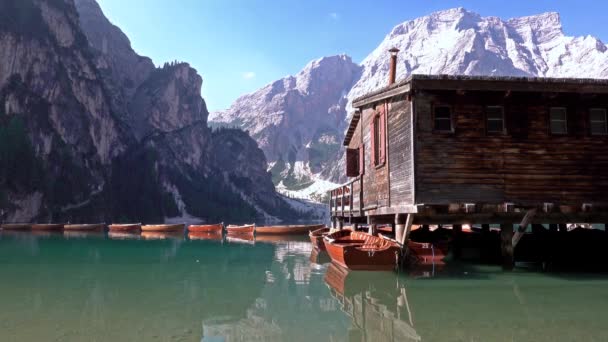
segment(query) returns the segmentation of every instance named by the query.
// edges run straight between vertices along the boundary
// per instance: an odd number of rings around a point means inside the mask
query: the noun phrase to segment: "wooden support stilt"
[[[409,238],[409,236],[411,229],[412,223],[413,225],[414,215],[412,214],[408,214],[400,234],[400,236],[397,240],[402,246],[406,245]]]
[[[377,226],[373,217],[368,217],[368,234],[375,236],[377,236]]]
[[[489,248],[491,244],[490,241],[491,240],[490,235],[490,225],[488,224],[482,224],[481,226],[482,230],[481,237],[482,244],[480,253],[481,255],[481,261],[484,262],[489,262],[490,256],[490,248]]]
[[[501,251],[503,262],[502,264],[503,270],[511,271],[514,267],[514,258],[513,235],[513,224],[501,224]]]
[[[359,227],[359,224],[358,223],[354,223],[352,229],[354,230],[352,231],[357,231]]]
[[[567,231],[567,224],[563,223],[561,224],[559,224],[558,227],[560,233],[566,233]]]
[[[536,214],[537,210],[536,208],[529,210],[524,217],[519,225],[518,229],[513,236],[513,240],[512,242],[513,248],[515,248],[525,233],[527,226],[529,225]]]
[[[460,224],[455,224],[452,226],[453,242],[453,250],[454,258],[459,260],[462,254],[462,225]]]
[[[339,218],[338,223],[338,229],[341,230],[343,229],[344,222],[344,218],[340,217],[342,218]]]
[[[331,229],[335,229],[336,227],[336,220],[335,222],[336,218],[334,217],[332,217],[331,220]]]

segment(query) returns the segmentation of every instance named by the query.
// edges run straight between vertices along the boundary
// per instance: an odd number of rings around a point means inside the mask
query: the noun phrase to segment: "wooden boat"
[[[64,230],[69,231],[103,231],[105,227],[105,224],[67,224],[65,225],[64,226]]]
[[[30,230],[31,228],[31,224],[21,223],[13,223],[11,224],[2,224],[0,227],[1,229],[6,230]]]
[[[307,234],[311,231],[319,229],[325,226],[324,224],[317,224],[315,225],[293,225],[271,226],[266,226],[256,227],[255,230],[256,234],[267,234],[288,235],[292,235]]]
[[[182,224],[159,224],[157,225],[145,225],[141,226],[141,230],[144,232],[183,232],[186,225]]]
[[[410,240],[407,244],[409,253],[409,256],[413,262],[413,263],[425,265],[426,264],[443,264],[443,260],[447,254],[448,248],[448,243],[427,243],[415,242]]]
[[[31,230],[54,231],[58,231],[63,229],[64,225],[62,224],[34,224],[32,225],[31,226]]]
[[[226,232],[229,234],[253,234],[255,230],[255,224],[251,224],[247,225],[238,226],[234,225],[228,225],[226,228]]]
[[[373,236],[366,233],[347,230],[342,230],[328,235],[324,238],[324,242],[327,252],[334,263],[345,268],[355,270],[393,270],[396,266],[401,248],[397,242],[381,237]]]
[[[221,232],[217,233],[197,232],[189,232],[187,237],[191,240],[204,240],[221,241],[223,240],[223,236],[222,236]]]
[[[203,225],[192,225],[188,226],[188,230],[189,232],[200,233],[220,233],[220,235],[223,231],[224,225],[223,223],[217,223],[219,224]]]
[[[314,248],[320,250],[325,250],[324,237],[329,234],[330,230],[330,228],[324,227],[310,232],[309,235],[310,240]]]
[[[121,232],[137,232],[141,231],[141,224],[139,223],[135,223],[131,224],[115,224],[109,225],[109,229],[110,231]]]
[[[141,233],[141,237],[146,240],[156,240],[177,239],[183,239],[184,237],[183,232],[179,231],[142,231]]]

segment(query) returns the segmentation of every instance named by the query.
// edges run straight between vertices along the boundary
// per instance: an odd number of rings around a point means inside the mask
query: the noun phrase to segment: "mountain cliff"
[[[7,221],[73,221],[114,220],[156,222],[177,218],[192,220],[252,220],[257,218],[292,219],[300,215],[274,189],[264,156],[250,137],[237,130],[212,131],[207,125],[208,112],[200,93],[203,79],[186,63],[173,62],[157,69],[150,59],[134,53],[127,37],[107,20],[95,0],[4,0],[0,5],[0,219]],[[239,165],[225,163],[228,156]]]
[[[239,98],[228,110],[210,114],[212,122],[227,123],[249,130],[267,155],[275,182],[280,190],[291,195],[318,198],[330,187],[345,180],[342,154],[339,150],[346,123],[350,118],[352,99],[386,86],[389,69],[389,48],[399,47],[397,77],[399,81],[412,74],[442,74],[608,78],[608,57],[607,46],[594,36],[571,37],[564,34],[558,13],[548,13],[506,20],[495,17],[484,17],[459,7],[430,14],[395,26],[379,45],[356,67],[346,55],[339,58],[350,61],[346,78],[343,66],[335,65],[324,69],[322,75],[307,72],[309,65],[295,77],[289,77],[275,82],[253,93]],[[345,122],[335,122],[336,116],[310,109],[300,104],[319,99],[317,92],[299,92],[298,101],[275,101],[288,97],[293,88],[282,86],[302,75],[312,78],[307,83],[326,82],[325,92],[339,96],[328,96],[323,108],[336,108]],[[331,136],[320,135],[316,138],[301,133],[303,129],[309,132],[323,131],[326,126],[333,128]],[[282,148],[300,152],[286,159],[275,146],[278,139]],[[274,141],[259,132],[272,131],[281,128]],[[292,174],[298,175],[299,179],[312,180],[306,183],[289,181]],[[286,172],[286,167],[295,159],[294,172]],[[288,142],[279,136],[295,137]],[[296,114],[300,121],[288,120]],[[318,144],[329,140],[332,144]],[[336,79],[345,82],[327,82]]]

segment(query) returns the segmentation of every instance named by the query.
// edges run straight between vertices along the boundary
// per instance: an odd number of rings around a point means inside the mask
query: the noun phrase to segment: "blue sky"
[[[458,1],[454,0],[379,0],[369,1],[345,0],[165,0],[98,0],[107,17],[128,35],[137,53],[151,57],[157,65],[174,60],[189,62],[203,77],[203,95],[211,111],[226,108],[240,95],[251,92],[279,78],[296,73],[311,60],[319,57],[345,53],[351,56],[355,62],[359,62],[378,45],[394,26],[402,22],[440,10],[460,6],[485,16],[496,16],[506,18],[556,11],[560,13],[565,33],[569,35],[593,35],[608,43],[608,26],[605,19],[608,14],[608,0],[513,0],[509,1],[481,0]]]

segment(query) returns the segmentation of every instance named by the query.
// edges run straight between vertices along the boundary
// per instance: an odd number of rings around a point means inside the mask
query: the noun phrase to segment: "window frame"
[[[486,135],[506,135],[507,133],[505,110],[505,107],[502,105],[488,105],[486,106],[485,107],[484,113],[485,121],[485,131]],[[499,108],[501,112],[502,131],[490,131],[488,128],[488,124],[490,120],[488,116],[488,109],[492,108]],[[499,120],[493,119],[494,121],[498,121]]]
[[[559,106],[550,106],[549,109],[548,113],[549,117],[549,123],[548,127],[550,135],[559,136],[565,136],[569,134],[568,109],[567,107]],[[552,112],[553,109],[560,109],[564,111],[564,120],[560,120],[558,121],[563,121],[565,125],[565,132],[562,133],[553,131],[552,126],[553,121]]]
[[[445,104],[433,104],[432,107],[432,132],[434,133],[445,134],[451,134],[455,133],[454,116],[453,106]],[[436,110],[439,108],[446,108],[449,110],[450,118],[449,116],[450,129],[448,130],[440,130],[436,128]],[[439,120],[445,120],[443,118]]]
[[[593,108],[589,108],[588,112],[589,116],[589,134],[592,136],[607,136],[608,134],[608,111],[606,108],[598,107],[591,107]],[[592,128],[593,121],[594,122],[603,122],[601,121],[596,121],[592,120],[591,113],[591,112],[595,110],[598,110],[603,112],[604,116],[604,121],[603,119],[604,127],[605,129],[603,133],[593,133]]]

